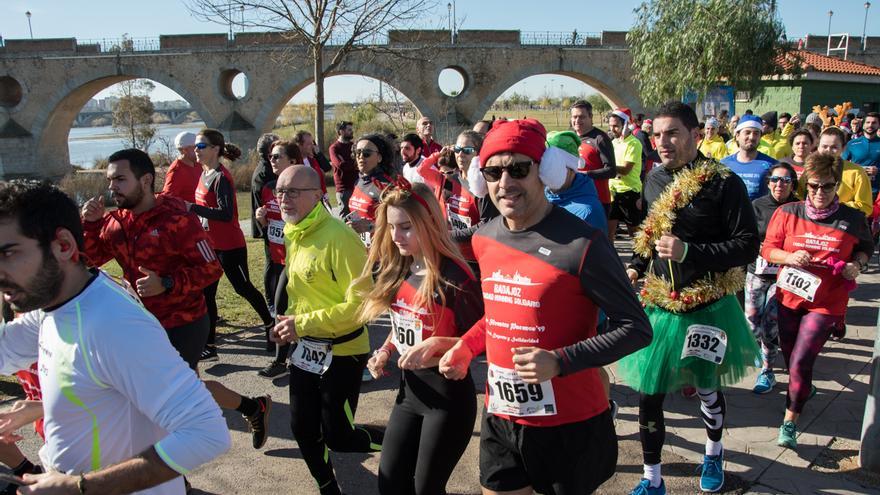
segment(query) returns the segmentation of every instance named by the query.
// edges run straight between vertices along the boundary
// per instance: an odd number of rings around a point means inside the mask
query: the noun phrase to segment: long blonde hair
[[[443,288],[455,285],[441,277],[441,264],[444,257],[456,262],[471,273],[458,248],[450,236],[447,222],[435,197],[426,185],[418,183],[411,186],[389,186],[382,194],[382,201],[377,208],[374,234],[367,262],[360,279],[369,277],[375,280],[371,290],[365,294],[358,315],[365,321],[370,321],[389,309],[414,259],[410,256],[403,256],[393,241],[390,227],[387,222],[387,209],[392,206],[403,209],[408,215],[419,241],[427,273],[417,291],[414,302],[415,307],[427,307],[432,302],[434,293],[438,295],[443,306],[446,302]]]

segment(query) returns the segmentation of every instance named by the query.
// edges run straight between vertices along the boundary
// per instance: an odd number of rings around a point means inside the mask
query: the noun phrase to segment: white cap
[[[177,149],[195,145],[196,135],[191,132],[180,132],[175,138],[174,142]]]

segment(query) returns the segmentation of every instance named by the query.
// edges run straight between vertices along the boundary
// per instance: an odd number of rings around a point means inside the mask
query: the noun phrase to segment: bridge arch
[[[635,91],[635,87],[631,80],[625,80],[615,76],[609,71],[599,65],[567,59],[552,59],[548,58],[543,60],[535,60],[533,64],[515,67],[501,75],[496,81],[482,96],[477,102],[470,117],[471,121],[480,120],[503,93],[519,82],[532,76],[550,74],[566,76],[576,79],[592,87],[604,97],[614,107],[629,107],[635,112],[643,107]],[[621,56],[621,62],[627,63],[625,58]]]
[[[297,94],[314,82],[313,70],[309,67],[296,70],[287,75],[278,87],[275,97],[268,99],[260,108],[255,117],[254,127],[262,132],[269,132],[286,104]],[[331,72],[324,80],[338,76],[356,75],[376,79],[392,87],[409,100],[420,114],[424,116],[431,107],[427,100],[421,98],[421,92],[395,76],[392,69],[365,62],[357,62],[342,65],[339,70]]]
[[[36,137],[36,151],[38,162],[47,164],[52,171],[66,170],[69,164],[68,140],[71,127],[77,115],[86,103],[99,92],[115,84],[132,79],[148,79],[159,83],[173,90],[188,102],[204,121],[207,126],[215,126],[217,122],[199,97],[197,92],[178,81],[173,74],[138,65],[113,65],[114,70],[99,68],[77,73],[76,77],[67,80],[65,84],[58,87],[41,106],[47,110],[38,115],[34,122],[33,128],[42,130]]]

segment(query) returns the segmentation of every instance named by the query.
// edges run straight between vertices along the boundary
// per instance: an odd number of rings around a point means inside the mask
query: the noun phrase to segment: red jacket
[[[440,172],[436,166],[439,156],[438,152],[423,160],[419,167],[418,171],[425,184],[431,188],[438,201],[451,229],[467,229],[479,223],[480,219],[479,205],[475,196],[465,187],[457,177],[448,177]],[[474,253],[469,240],[458,244],[465,259],[469,261],[475,260]]]
[[[202,171],[202,166],[197,162],[192,166],[187,165],[179,159],[175,159],[171,164],[166,174],[162,194],[170,195],[191,203],[195,202],[195,192],[201,177]]]
[[[144,305],[160,322],[165,329],[171,329],[193,322],[207,313],[203,289],[220,278],[224,272],[197,217],[186,211],[183,201],[169,196],[159,195],[153,208],[136,216],[129,210],[117,210],[105,214],[101,221],[84,222],[85,253],[91,265],[98,267],[115,258],[123,271],[123,276],[132,286],[136,286],[136,280],[145,277],[138,268],[142,266],[164,277],[171,277],[173,281],[172,289],[156,296],[142,298]]]

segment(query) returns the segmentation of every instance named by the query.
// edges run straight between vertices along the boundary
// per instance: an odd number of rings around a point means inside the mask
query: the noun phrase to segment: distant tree
[[[114,131],[122,136],[125,146],[147,151],[152,143],[156,133],[152,118],[154,111],[154,107],[149,95],[156,86],[149,81],[142,79],[135,79],[119,83],[117,94],[119,99],[113,111],[112,118]]]
[[[701,96],[720,83],[731,85],[741,90],[752,90],[758,87],[762,77],[781,73],[779,57],[793,57],[791,47],[785,40],[785,27],[778,18],[776,0],[648,0],[635,9],[636,20],[627,37],[632,52],[634,77],[638,85],[643,102],[648,105],[657,105],[669,99],[679,99],[690,92]]]
[[[316,106],[314,135],[323,149],[325,95],[324,90],[324,80],[352,53],[362,51],[400,55],[391,48],[376,46],[375,40],[389,30],[403,27],[416,20],[421,19],[433,8],[434,0],[186,0],[187,7],[194,16],[225,25],[235,25],[246,28],[279,32],[292,43],[305,46],[313,69]]]
[[[610,104],[608,102],[603,96],[597,93],[594,93],[586,97],[586,100],[592,105],[594,114],[600,115],[605,113],[611,110]]]

